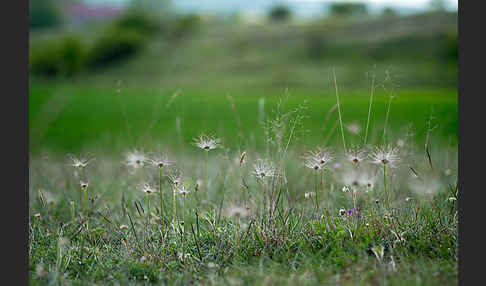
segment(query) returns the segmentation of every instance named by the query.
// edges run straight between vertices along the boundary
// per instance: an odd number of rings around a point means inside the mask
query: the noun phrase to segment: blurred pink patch
[[[334,169],[339,169],[341,166],[341,164],[339,163],[334,163],[333,166]]]

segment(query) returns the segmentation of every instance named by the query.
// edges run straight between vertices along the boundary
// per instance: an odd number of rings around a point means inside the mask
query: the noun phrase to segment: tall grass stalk
[[[384,145],[386,142],[386,133],[389,120],[389,117],[391,105],[392,100],[394,96],[392,95],[390,95],[389,98],[385,120],[384,127],[383,136],[383,140],[382,138]]]
[[[335,68],[333,66],[333,75],[335,90],[337,102],[339,119],[341,132],[342,136],[343,146],[345,155],[347,154],[347,150],[345,140],[344,134],[342,117],[341,112],[338,89],[336,76],[335,72]]]
[[[367,143],[368,133],[370,120],[371,112],[372,105],[374,92],[375,74],[373,74],[372,79],[371,88],[369,105],[367,121],[365,133],[364,142],[364,147]]]

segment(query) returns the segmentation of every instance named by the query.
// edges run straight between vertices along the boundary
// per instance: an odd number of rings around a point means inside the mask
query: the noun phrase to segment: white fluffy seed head
[[[149,164],[155,167],[161,168],[173,165],[174,163],[174,161],[169,160],[167,155],[165,154],[161,154],[157,155],[151,157],[153,158],[148,158],[147,161]]]
[[[367,154],[365,149],[354,146],[349,151],[346,157],[348,161],[350,161],[353,165],[357,166],[366,159]]]
[[[254,163],[253,167],[253,171],[252,173],[257,179],[264,180],[267,178],[275,176],[275,170],[273,166],[269,161],[261,159],[257,159],[256,163]]]
[[[140,189],[145,193],[149,195],[154,193],[155,192],[156,192],[155,188],[153,188],[149,183],[145,183],[141,185]]]
[[[176,187],[181,184],[183,180],[183,176],[182,172],[178,169],[173,169],[168,176],[169,179],[172,184]]]
[[[89,160],[81,157],[77,157],[71,154],[69,155],[71,162],[71,166],[76,169],[81,169],[86,168],[90,161],[94,160],[94,158]]]
[[[394,167],[399,163],[400,159],[398,155],[398,151],[399,151],[397,147],[392,147],[391,145],[387,145],[387,146],[380,147],[376,147],[374,151],[370,154],[370,158],[371,162],[380,165],[385,165],[393,168]]]
[[[179,194],[184,195],[182,196],[186,196],[189,192],[189,191],[184,185],[180,185],[177,190]]]
[[[136,149],[132,149],[134,150],[127,152],[125,156],[126,160],[126,164],[130,167],[134,168],[134,169],[143,167],[145,162],[146,162],[147,158],[144,152],[141,151]]]
[[[213,137],[213,136],[203,134],[198,137],[199,138],[194,138],[194,144],[199,148],[207,151],[215,149],[221,147],[221,140],[222,139]]]

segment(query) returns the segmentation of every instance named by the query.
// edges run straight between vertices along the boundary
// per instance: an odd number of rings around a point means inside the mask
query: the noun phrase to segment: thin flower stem
[[[318,195],[318,176],[317,171],[313,172],[316,174],[314,174],[315,182],[315,195],[316,201],[315,199],[316,203],[316,212],[320,211],[319,210]]]
[[[149,223],[151,211],[150,213],[150,195],[151,194],[147,193],[147,206],[148,204],[147,210],[148,208],[147,217],[147,224]]]
[[[324,196],[324,189],[323,174],[325,172],[321,171],[320,174],[320,184],[321,190],[323,194],[323,198]]]
[[[84,212],[84,201],[83,196],[84,196],[82,188],[79,190],[79,194],[80,204],[81,212]]]
[[[176,213],[177,215],[176,208],[176,190],[174,186],[173,188],[173,222],[176,222]]]
[[[185,195],[183,195],[183,214],[184,230],[184,238],[185,240],[186,227],[185,212]]]
[[[258,181],[260,182],[260,196],[259,196],[261,203],[260,201],[261,206],[261,210],[262,218],[264,213],[263,197],[263,180]]]
[[[163,209],[165,212],[165,207],[163,207],[164,203],[163,199],[162,186],[162,167],[160,167],[159,170],[159,188],[160,206],[160,215],[162,219],[162,215]]]
[[[383,164],[384,176],[383,174],[384,182],[384,186],[385,200],[387,207],[389,207],[388,196],[386,180],[386,164]]]
[[[88,202],[87,196],[88,198],[87,193],[87,188],[85,188],[84,191],[84,198],[85,210],[86,218],[88,218],[88,205],[87,200]]]
[[[208,184],[208,155],[209,151],[207,150],[206,149],[205,160],[205,184],[207,195],[209,195]]]

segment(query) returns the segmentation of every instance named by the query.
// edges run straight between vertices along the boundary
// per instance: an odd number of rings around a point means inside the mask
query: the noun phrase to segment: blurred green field
[[[185,145],[202,132],[211,132],[223,138],[227,147],[247,148],[264,146],[264,132],[259,120],[259,99],[264,98],[265,120],[270,117],[278,99],[288,87],[289,98],[285,108],[289,110],[305,103],[307,107],[302,127],[297,135],[298,143],[304,145],[327,144],[341,144],[336,111],[331,114],[326,123],[326,115],[336,102],[334,88],[330,79],[331,68],[335,67],[341,96],[344,125],[359,124],[363,135],[367,117],[371,73],[376,75],[376,93],[371,120],[370,139],[377,141],[381,137],[388,100],[382,85],[394,86],[396,98],[392,101],[389,126],[393,141],[403,137],[413,128],[414,140],[419,143],[424,141],[428,118],[433,117],[432,137],[451,145],[457,142],[457,13],[427,13],[401,17],[385,17],[344,20],[332,18],[306,22],[244,24],[233,19],[207,19],[203,17],[190,17],[171,24],[161,24],[162,30],[147,41],[147,45],[130,57],[94,70],[83,70],[76,74],[46,78],[32,74],[30,84],[29,107],[30,153],[35,154],[43,150],[74,152],[96,148],[109,152],[116,152],[131,147],[151,147],[158,145],[175,148]],[[105,30],[103,25],[94,25],[81,30],[67,31],[61,29],[31,33],[31,54],[42,46],[43,41],[74,35],[79,43],[91,43]],[[348,132],[346,136],[350,144],[360,142],[360,137]],[[234,113],[228,95],[234,102]]]
[[[260,147],[264,145],[263,127],[259,123],[259,99],[264,98],[264,120],[272,117],[279,97],[285,97],[284,90],[241,92],[175,90],[123,89],[118,94],[116,84],[111,88],[66,85],[50,86],[35,86],[30,88],[29,109],[30,153],[36,153],[43,150],[75,152],[90,148],[101,149],[106,152],[119,151],[131,147],[144,147],[149,148],[159,145],[175,149],[179,146],[190,144],[191,140],[202,132],[209,132],[223,138],[226,146],[235,148]],[[432,126],[437,126],[431,133],[438,139],[449,144],[457,144],[457,92],[452,89],[432,89],[428,90],[397,90],[391,104],[389,130],[391,137],[404,139],[411,126],[416,142],[423,142],[428,120],[432,116]],[[329,89],[321,92],[300,90],[289,90],[284,110],[288,111],[302,104],[308,107],[302,112],[306,116],[297,136],[297,143],[307,145],[341,143],[337,110],[329,114],[326,125],[326,116],[337,101],[334,92]],[[345,126],[356,124],[361,127],[361,136],[364,132],[368,110],[369,90],[348,90],[340,87],[342,115]],[[389,98],[382,89],[376,89],[370,124],[370,138],[376,142],[381,138]],[[349,144],[362,142],[360,136],[347,132],[346,136]],[[232,98],[235,112],[228,97]]]

